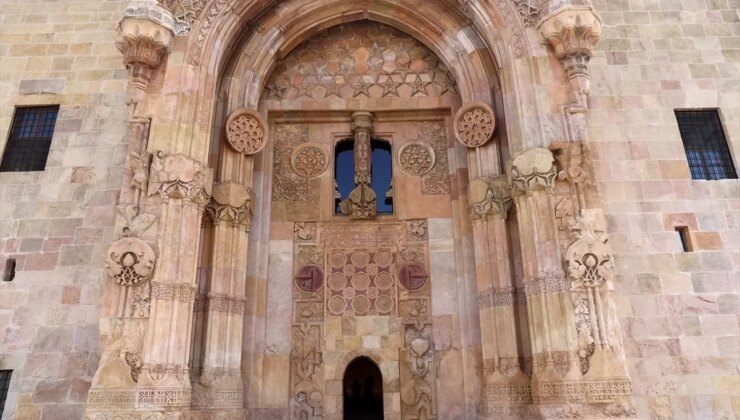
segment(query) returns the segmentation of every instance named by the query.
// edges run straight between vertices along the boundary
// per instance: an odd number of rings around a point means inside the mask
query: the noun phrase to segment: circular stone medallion
[[[366,296],[362,295],[357,295],[352,301],[351,305],[356,315],[366,314],[369,310],[371,306],[371,302]]]
[[[351,283],[353,288],[357,290],[365,290],[369,286],[371,281],[368,275],[362,272],[357,272],[352,278]]]
[[[267,141],[267,127],[260,115],[256,111],[245,109],[238,109],[231,114],[227,120],[226,127],[226,137],[229,144],[234,150],[242,154],[249,155],[257,153],[263,149]]]
[[[295,172],[300,176],[308,178],[319,176],[324,172],[328,164],[328,158],[325,152],[317,145],[309,143],[298,146],[291,155],[291,164]]]
[[[394,303],[392,298],[387,295],[380,295],[376,300],[375,304],[377,309],[379,313],[384,314],[390,313],[392,311]]]
[[[467,147],[474,148],[482,146],[490,140],[495,128],[495,116],[491,107],[483,102],[474,102],[460,109],[457,113],[454,123],[454,133],[458,141]]]
[[[424,286],[429,278],[429,276],[421,265],[412,263],[411,264],[407,264],[401,267],[399,271],[399,280],[404,287],[409,290],[416,290]]]
[[[318,266],[308,265],[301,268],[294,278],[299,288],[309,293],[313,293],[319,290],[323,284],[323,271]]]
[[[327,303],[327,307],[330,313],[334,315],[341,315],[346,308],[346,301],[342,296],[336,295],[329,299]]]
[[[347,279],[343,274],[339,273],[334,273],[329,276],[328,280],[328,284],[331,289],[335,291],[340,291],[346,287],[347,283]]]
[[[434,167],[436,160],[435,152],[429,145],[421,143],[411,143],[402,146],[398,153],[399,165],[403,171],[410,175],[417,176],[421,176],[426,174]]]
[[[389,289],[393,284],[393,278],[391,274],[387,272],[381,272],[376,276],[375,283],[379,289],[384,290]]]

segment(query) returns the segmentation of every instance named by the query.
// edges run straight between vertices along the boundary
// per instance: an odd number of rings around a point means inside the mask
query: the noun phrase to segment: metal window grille
[[[40,107],[29,107],[17,108],[15,114],[7,144],[0,166],[0,172],[41,171],[45,169],[58,112],[60,106],[42,106]]]
[[[693,179],[705,179],[712,180],[732,178],[737,178],[737,175],[717,110],[688,110],[686,111],[675,111],[678,124],[688,162]]]
[[[2,416],[9,387],[12,373],[12,370],[0,370],[0,417]]]

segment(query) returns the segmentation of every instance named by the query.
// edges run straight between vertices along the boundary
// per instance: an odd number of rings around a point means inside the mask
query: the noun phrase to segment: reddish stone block
[[[56,268],[59,257],[59,253],[53,252],[44,253],[30,254],[27,257],[27,261],[24,270],[29,271],[50,271]]]
[[[33,398],[33,403],[57,403],[66,402],[68,390],[70,386],[69,380],[41,380],[37,386]]]
[[[695,251],[704,250],[722,250],[722,240],[720,234],[717,232],[690,232],[691,242],[693,246]]]
[[[62,245],[68,244],[72,243],[72,238],[47,238],[43,245],[42,250],[46,252],[59,252]]]
[[[677,227],[681,227],[683,226],[688,227],[690,231],[694,231],[698,230],[697,219],[695,213],[667,213],[663,215],[663,222],[665,230],[673,230]]]
[[[80,286],[70,286],[64,285],[62,292],[62,296],[61,303],[66,304],[78,304],[80,300],[80,296],[81,290]]]

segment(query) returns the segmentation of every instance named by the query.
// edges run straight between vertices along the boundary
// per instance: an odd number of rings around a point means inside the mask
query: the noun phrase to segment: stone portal
[[[348,365],[344,373],[343,382],[343,398],[344,420],[383,420],[383,392],[382,375],[377,365],[370,359],[363,356],[355,359]]]

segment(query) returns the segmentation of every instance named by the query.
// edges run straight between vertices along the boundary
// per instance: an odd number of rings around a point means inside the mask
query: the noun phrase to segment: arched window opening
[[[377,365],[369,358],[363,356],[355,359],[347,366],[343,378],[343,408],[345,420],[383,420],[383,390],[382,375]]]
[[[377,214],[393,214],[392,181],[393,174],[392,167],[392,152],[390,143],[381,139],[371,139],[371,171],[372,181],[371,186],[377,197]],[[354,139],[346,139],[337,143],[335,149],[335,214],[341,214],[339,203],[348,197],[351,191],[355,188],[354,145]]]

